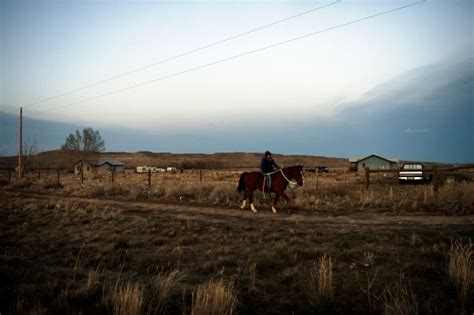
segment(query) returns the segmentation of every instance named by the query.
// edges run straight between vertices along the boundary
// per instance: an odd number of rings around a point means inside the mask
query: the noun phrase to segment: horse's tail
[[[243,172],[240,177],[239,182],[237,189],[237,190],[240,194],[241,192],[246,190],[245,187],[245,177],[247,174],[247,172]]]

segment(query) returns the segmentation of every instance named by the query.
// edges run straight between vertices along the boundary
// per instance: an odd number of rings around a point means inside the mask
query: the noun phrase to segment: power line
[[[95,99],[118,93],[141,86],[171,78],[180,75],[191,72],[221,63],[225,62],[245,56],[268,49],[285,44],[333,30],[364,21],[373,18],[387,14],[420,4],[427,0],[422,0],[417,2],[367,16],[321,30],[290,39],[253,50],[242,53],[216,61],[171,74],[130,86],[126,87],[102,94],[94,96],[70,103],[46,110],[34,113],[32,115],[38,115],[44,113],[64,108],[70,106],[86,102]]]
[[[138,68],[101,80],[81,87],[58,94],[53,96],[30,103],[23,107],[27,107],[41,103],[67,95],[76,92],[90,88],[116,79],[125,76],[132,74],[151,67],[171,61],[203,50],[223,43],[240,37],[245,36],[258,31],[275,25],[319,10],[333,5],[341,1],[342,0],[337,0],[328,4],[311,9],[300,13],[256,28],[206,45],[185,52]]]

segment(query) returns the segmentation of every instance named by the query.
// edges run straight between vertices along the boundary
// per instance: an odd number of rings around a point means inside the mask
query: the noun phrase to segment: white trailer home
[[[153,173],[159,172],[157,167],[145,166],[137,166],[136,168],[136,172],[139,173],[148,173],[149,171]]]

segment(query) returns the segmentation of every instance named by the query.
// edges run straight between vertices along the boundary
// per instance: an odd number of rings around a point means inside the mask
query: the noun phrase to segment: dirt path
[[[451,225],[474,225],[474,215],[456,216],[448,216],[437,213],[428,215],[424,213],[394,214],[385,212],[381,213],[368,211],[337,215],[329,215],[325,213],[302,211],[288,216],[285,211],[275,214],[268,210],[261,211],[257,214],[253,214],[249,209],[241,210],[236,206],[237,209],[226,209],[215,207],[197,206],[186,204],[167,204],[144,201],[134,201],[90,198],[61,195],[50,195],[26,192],[10,191],[0,191],[1,198],[21,198],[32,202],[39,200],[56,202],[63,201],[85,202],[100,206],[114,206],[124,214],[134,216],[145,216],[149,217],[173,215],[178,218],[185,219],[200,219],[217,222],[240,218],[253,220],[289,222],[296,223],[301,222],[322,225],[357,226],[377,225],[392,226],[423,225],[429,226],[438,225],[444,226]]]

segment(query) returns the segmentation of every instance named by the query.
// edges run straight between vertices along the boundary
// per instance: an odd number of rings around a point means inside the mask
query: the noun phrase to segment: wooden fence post
[[[319,187],[319,175],[318,177],[319,173],[319,170],[316,166],[316,173],[315,171],[316,177],[316,189],[320,188]]]
[[[347,171],[345,167],[344,170],[344,185],[347,185]]]
[[[114,181],[114,173],[116,172],[112,171],[111,174],[112,175],[111,180],[113,184]]]
[[[57,183],[60,184],[60,169],[58,169],[57,172]]]
[[[8,170],[8,183],[11,184],[11,172],[12,171]]]
[[[370,171],[369,167],[366,167],[365,170],[365,186],[366,190],[368,190],[370,185]]]
[[[202,169],[200,169],[199,172],[200,182],[202,182]]]
[[[434,194],[437,194],[439,190],[439,184],[438,171],[438,167],[437,165],[433,165],[432,170],[432,180],[433,190]]]
[[[148,172],[148,188],[151,188],[151,169],[149,169]]]
[[[41,179],[41,171],[39,168],[38,173],[38,179]]]
[[[81,180],[81,184],[83,184],[84,180],[83,164],[83,162],[81,159],[81,166],[80,164],[81,169],[80,170]]]

